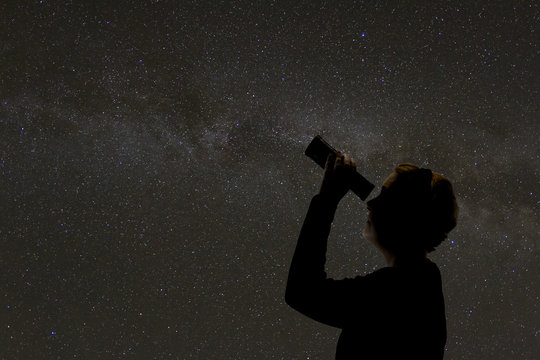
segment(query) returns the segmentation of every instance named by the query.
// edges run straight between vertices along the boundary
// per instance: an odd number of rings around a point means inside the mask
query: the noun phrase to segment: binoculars
[[[311,142],[305,150],[305,154],[309,157],[324,169],[327,161],[328,155],[332,154],[336,155],[337,151],[331,146],[318,134]],[[351,189],[360,199],[364,201],[374,188],[374,185],[357,172],[352,175]]]

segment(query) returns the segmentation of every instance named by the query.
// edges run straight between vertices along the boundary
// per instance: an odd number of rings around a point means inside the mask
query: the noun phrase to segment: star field
[[[353,1],[327,2],[165,1],[104,2],[7,1],[0,6],[2,45],[0,49],[0,200],[0,358],[165,359],[332,359],[340,330],[310,321],[284,304],[285,283],[296,240],[311,197],[316,194],[323,172],[302,153],[314,135],[320,134],[334,146],[354,157],[362,174],[378,186],[397,164],[408,161],[441,172],[453,182],[460,208],[458,226],[431,257],[441,268],[448,326],[446,359],[533,359],[540,351],[540,246],[538,214],[540,158],[538,136],[538,5],[529,1],[458,2],[433,1],[418,5]],[[327,269],[334,278],[361,276],[385,265],[383,258],[360,234],[368,212],[357,197],[348,194],[338,209],[329,242]]]

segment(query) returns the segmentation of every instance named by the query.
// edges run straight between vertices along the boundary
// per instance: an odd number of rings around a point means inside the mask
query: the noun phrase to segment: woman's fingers
[[[335,169],[335,164],[336,156],[332,153],[328,155],[325,166],[325,171],[327,171],[330,169]]]
[[[354,160],[346,154],[339,152],[338,153],[329,155],[325,165],[325,170],[320,190],[320,194],[325,194],[338,201],[346,194],[350,187],[351,178],[350,174],[354,172],[356,167]]]
[[[339,152],[335,155],[331,154],[329,155],[326,162],[325,170],[329,169],[336,170],[339,168],[348,168],[356,171],[356,164],[354,159],[348,155],[344,153]]]
[[[334,166],[334,170],[343,165],[344,157],[344,155],[340,152],[339,151],[336,155],[335,163]]]
[[[355,162],[353,158],[348,156],[347,154],[343,154],[340,163],[341,166],[347,167],[353,170],[356,170],[356,166]]]

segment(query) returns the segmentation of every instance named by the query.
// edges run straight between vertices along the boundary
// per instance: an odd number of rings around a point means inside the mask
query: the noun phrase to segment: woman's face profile
[[[398,174],[394,171],[386,178],[382,185],[381,191],[378,196],[374,198],[367,202],[367,207],[369,211],[368,218],[366,222],[365,226],[362,232],[363,237],[371,242],[377,246],[379,246],[378,237],[378,233],[373,221],[373,216],[377,214],[377,209],[384,205],[384,195],[386,190],[397,180]]]

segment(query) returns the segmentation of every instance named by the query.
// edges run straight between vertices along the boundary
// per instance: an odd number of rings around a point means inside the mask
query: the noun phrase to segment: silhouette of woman
[[[344,153],[328,157],[320,191],[312,200],[299,236],[297,245],[290,268],[285,299],[290,306],[307,316],[322,323],[342,329],[336,352],[336,359],[442,359],[447,336],[444,300],[440,273],[437,265],[427,258],[427,253],[433,251],[456,225],[458,209],[451,183],[440,174],[409,164],[400,164],[384,182],[380,194],[367,203],[369,214],[363,233],[364,237],[375,245],[385,257],[388,266],[367,275],[352,279],[334,280],[327,277],[325,270],[327,240],[338,203],[349,189],[350,172],[355,171],[355,162]]]

